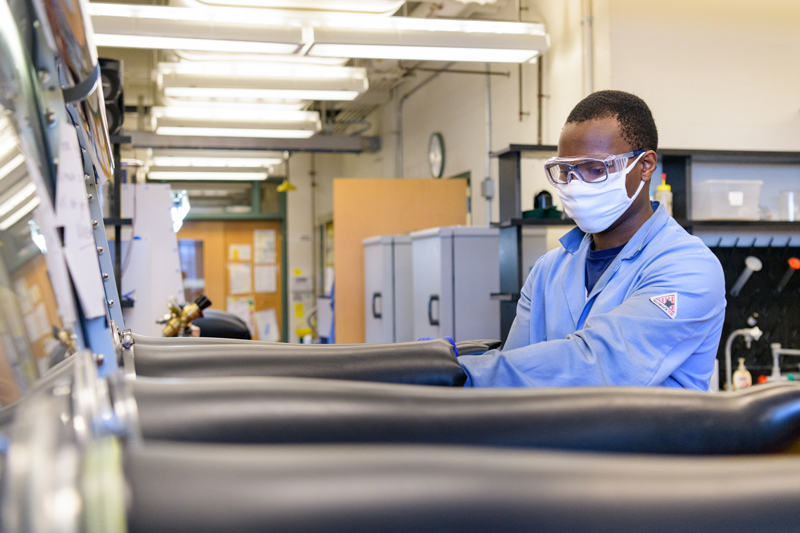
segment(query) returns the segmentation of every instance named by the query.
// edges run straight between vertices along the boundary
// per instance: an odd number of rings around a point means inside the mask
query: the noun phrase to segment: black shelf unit
[[[121,218],[121,189],[122,181],[121,144],[131,144],[131,137],[127,136],[113,135],[110,139],[113,148],[114,166],[113,188],[112,201],[110,207],[110,218],[104,218],[104,226],[114,228],[114,260],[113,260],[115,280],[120,300],[120,304],[122,308],[132,308],[134,305],[134,301],[128,298],[123,298],[121,285],[122,279],[121,267],[122,231],[122,227],[132,225],[132,219]]]
[[[516,313],[516,302],[525,279],[522,262],[522,228],[526,226],[561,226],[575,224],[570,219],[523,219],[521,207],[521,161],[525,158],[541,158],[554,156],[557,152],[557,145],[510,144],[507,148],[490,154],[499,159],[499,199],[500,223],[494,224],[500,230],[500,292],[492,297],[500,301],[501,319],[501,339],[506,338]],[[692,162],[742,164],[800,165],[800,152],[773,151],[663,149],[658,152],[667,183],[671,186],[673,197],[673,216],[688,232],[716,230],[722,231],[775,232],[800,231],[800,222],[721,220],[691,220]]]

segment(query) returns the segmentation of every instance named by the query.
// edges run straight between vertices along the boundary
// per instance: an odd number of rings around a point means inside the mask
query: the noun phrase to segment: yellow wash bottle
[[[745,368],[744,363],[744,358],[739,358],[739,365],[736,371],[733,376],[733,389],[736,390],[752,386],[752,377],[749,371]]]
[[[666,174],[662,172],[661,179],[661,184],[657,186],[657,191],[655,196],[655,200],[659,202],[665,206],[670,216],[672,216],[673,212],[672,207],[672,200],[673,196],[671,190],[671,186],[666,183]]]

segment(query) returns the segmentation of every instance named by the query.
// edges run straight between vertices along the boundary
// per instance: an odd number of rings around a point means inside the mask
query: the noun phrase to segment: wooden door
[[[335,311],[336,343],[362,343],[365,338],[364,262],[362,239],[373,236],[401,234],[438,226],[463,225],[466,220],[467,187],[464,179],[334,179],[334,231],[336,251]]]
[[[177,236],[179,241],[196,241],[202,243],[202,269],[194,269],[202,272],[204,281],[204,293],[212,302],[211,309],[233,312],[240,316],[246,303],[250,308],[250,323],[254,339],[269,340],[286,340],[283,336],[283,263],[281,221],[185,221]],[[273,334],[265,333],[264,324],[270,322],[270,310],[274,310]]]

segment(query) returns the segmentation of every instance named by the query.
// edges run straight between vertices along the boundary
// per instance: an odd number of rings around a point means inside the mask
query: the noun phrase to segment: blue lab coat
[[[592,237],[576,228],[561,238],[561,248],[550,251],[537,261],[522,289],[514,322],[502,351],[492,350],[480,355],[460,356],[459,361],[468,375],[466,387],[539,387],[562,386],[661,386],[708,390],[720,339],[726,303],[723,271],[718,260],[699,238],[690,235],[655,201],[655,212],[630,240],[587,295],[584,282],[584,268]]]

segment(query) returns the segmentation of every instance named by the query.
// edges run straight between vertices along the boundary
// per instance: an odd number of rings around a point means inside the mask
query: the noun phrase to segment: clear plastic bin
[[[697,220],[757,220],[759,216],[759,203],[762,180],[708,180],[701,182],[694,183],[692,189],[692,219]]]

